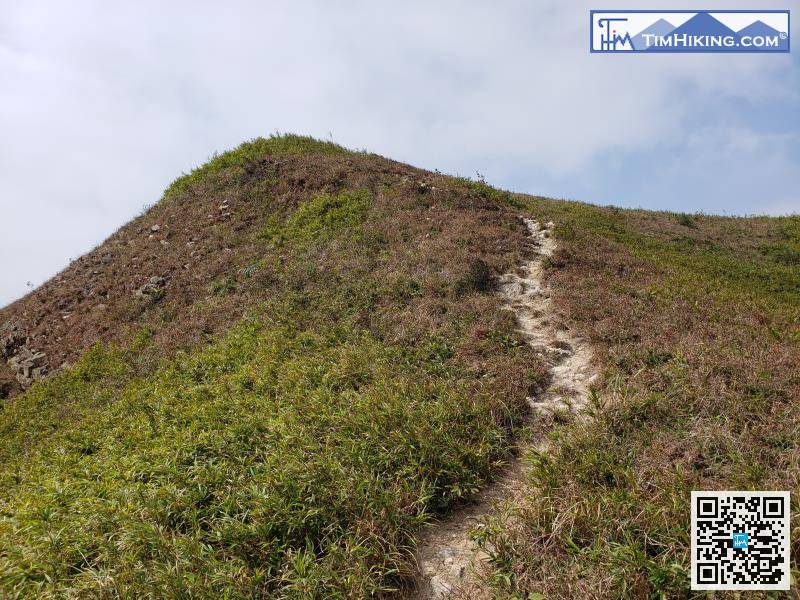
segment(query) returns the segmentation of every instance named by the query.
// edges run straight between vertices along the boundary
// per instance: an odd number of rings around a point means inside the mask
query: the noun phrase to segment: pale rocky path
[[[588,400],[590,386],[597,377],[592,370],[592,354],[588,344],[563,325],[557,325],[549,292],[543,282],[543,259],[552,255],[556,248],[556,242],[552,236],[552,222],[543,226],[533,219],[524,219],[536,255],[520,267],[516,273],[508,273],[501,278],[499,288],[506,307],[515,313],[519,329],[533,349],[550,363],[551,381],[547,388],[527,400],[531,406],[531,419],[562,412],[580,416]],[[542,436],[524,443],[501,475],[476,496],[471,504],[454,512],[445,520],[435,524],[422,535],[416,554],[419,573],[417,597],[427,599],[488,597],[476,574],[486,568],[485,557],[468,537],[468,532],[484,517],[490,515],[499,503],[511,499],[524,485],[526,466],[522,457],[531,449],[547,450],[547,439]]]

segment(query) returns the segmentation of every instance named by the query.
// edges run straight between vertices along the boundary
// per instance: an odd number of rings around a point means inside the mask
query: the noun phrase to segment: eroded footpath
[[[588,400],[589,390],[596,377],[592,369],[592,355],[589,345],[556,318],[549,292],[544,283],[544,260],[553,254],[557,245],[552,233],[553,223],[542,225],[534,219],[524,218],[534,256],[518,268],[517,272],[505,274],[500,281],[499,291],[506,308],[514,312],[520,332],[532,348],[543,356],[550,366],[550,382],[547,388],[528,398],[531,408],[530,420],[560,413],[580,415]],[[547,439],[543,434],[524,443],[501,475],[479,493],[472,503],[453,512],[447,519],[437,523],[425,531],[418,546],[416,555],[419,572],[417,597],[422,598],[471,598],[486,597],[487,591],[482,589],[477,574],[486,567],[485,557],[474,542],[468,539],[468,533],[482,518],[491,514],[501,502],[511,499],[524,483],[526,472],[524,457],[530,449],[547,450]]]

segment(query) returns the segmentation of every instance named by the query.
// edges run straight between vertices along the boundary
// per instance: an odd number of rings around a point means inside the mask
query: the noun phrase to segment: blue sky
[[[276,131],[306,133],[429,168],[472,177],[479,170],[491,184],[513,190],[603,204],[719,214],[800,213],[800,70],[797,50],[787,55],[601,55],[588,53],[588,10],[609,7],[591,2],[524,1],[353,2],[142,2],[116,5],[100,2],[0,2],[0,306],[23,294],[28,281],[37,286],[158,199],[172,178],[242,140]],[[612,8],[693,8],[690,2],[618,2]],[[709,1],[702,8],[759,8],[753,3]],[[792,31],[798,31],[798,0],[768,6],[793,10]]]

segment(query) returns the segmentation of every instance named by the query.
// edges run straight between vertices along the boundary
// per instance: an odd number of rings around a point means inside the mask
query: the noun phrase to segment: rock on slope
[[[26,296],[0,311],[0,367],[5,359],[7,375],[0,374],[0,394],[11,397],[34,380],[72,363],[97,341],[120,341],[145,326],[152,326],[161,352],[172,355],[177,349],[191,347],[226,327],[262,298],[271,285],[269,272],[254,272],[268,240],[258,236],[270,219],[283,218],[314,194],[352,189],[384,190],[383,202],[399,202],[395,208],[407,211],[403,201],[430,212],[420,223],[435,229],[464,227],[478,215],[510,209],[506,203],[484,197],[486,193],[463,184],[454,187],[453,180],[375,156],[346,151],[338,146],[290,136],[246,143],[246,149],[221,156],[214,169],[200,168],[198,173],[179,179],[168,192],[169,197],[117,231],[97,248],[76,260],[63,271]],[[447,225],[440,209],[448,208],[463,213],[457,223]],[[509,252],[515,242],[513,238],[492,240],[498,250]],[[213,296],[214,310],[192,310]]]

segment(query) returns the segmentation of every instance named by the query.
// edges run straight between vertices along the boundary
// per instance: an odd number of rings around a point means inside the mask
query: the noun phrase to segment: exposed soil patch
[[[545,450],[548,444],[544,434],[550,424],[560,420],[580,417],[581,410],[587,403],[591,385],[597,377],[592,370],[592,353],[588,344],[565,325],[556,322],[549,291],[544,283],[544,260],[552,256],[557,245],[551,234],[552,222],[543,227],[533,219],[524,219],[536,256],[520,267],[517,273],[508,273],[501,278],[499,290],[507,308],[514,312],[521,333],[533,350],[550,365],[550,382],[545,389],[532,390],[528,398],[534,435],[531,441],[520,447],[501,476],[478,495],[470,505],[456,511],[446,520],[435,525],[424,534],[416,552],[419,567],[418,598],[489,597],[488,591],[483,590],[476,574],[484,568],[486,556],[480,552],[475,542],[468,539],[469,530],[497,507],[500,502],[514,497],[524,484],[526,471],[523,456],[528,449]]]

